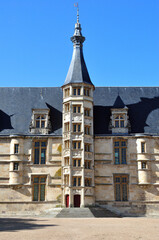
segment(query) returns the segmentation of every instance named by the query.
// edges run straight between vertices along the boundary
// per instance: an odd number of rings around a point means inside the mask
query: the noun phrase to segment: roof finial
[[[79,11],[78,2],[73,4],[75,5],[73,6],[77,7],[77,23],[79,23]]]

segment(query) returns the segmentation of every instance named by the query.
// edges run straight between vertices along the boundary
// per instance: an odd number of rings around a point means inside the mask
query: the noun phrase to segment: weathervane
[[[77,9],[77,23],[79,23],[79,11],[78,2],[76,3],[74,3],[74,5]]]

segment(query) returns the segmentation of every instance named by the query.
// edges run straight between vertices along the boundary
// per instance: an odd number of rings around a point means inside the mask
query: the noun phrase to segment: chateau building
[[[159,87],[95,87],[90,79],[83,55],[83,44],[85,40],[81,32],[81,27],[78,16],[74,34],[71,38],[73,45],[73,55],[66,79],[62,87],[38,88],[0,88],[0,214],[14,212],[45,211],[57,207],[80,207],[100,205],[114,211],[129,215],[159,214],[159,91]]]

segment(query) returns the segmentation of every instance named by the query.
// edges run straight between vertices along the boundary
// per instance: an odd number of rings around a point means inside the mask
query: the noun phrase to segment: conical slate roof
[[[118,95],[114,103],[113,108],[126,108],[126,106],[120,96]]]
[[[72,58],[71,62],[66,79],[65,80],[64,85],[70,84],[73,83],[85,83],[93,85],[90,79],[89,75],[85,62],[83,54],[83,42],[85,41],[85,37],[82,36],[81,29],[81,25],[80,25],[78,17],[77,18],[77,22],[75,25],[75,31],[73,37],[71,37],[71,41],[73,42],[73,46],[74,46]]]

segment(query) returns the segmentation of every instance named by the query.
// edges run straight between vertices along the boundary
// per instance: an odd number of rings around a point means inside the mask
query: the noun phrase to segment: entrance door
[[[70,207],[69,206],[69,195],[67,195],[65,196],[66,208]]]
[[[74,207],[80,207],[80,195],[74,195]]]

